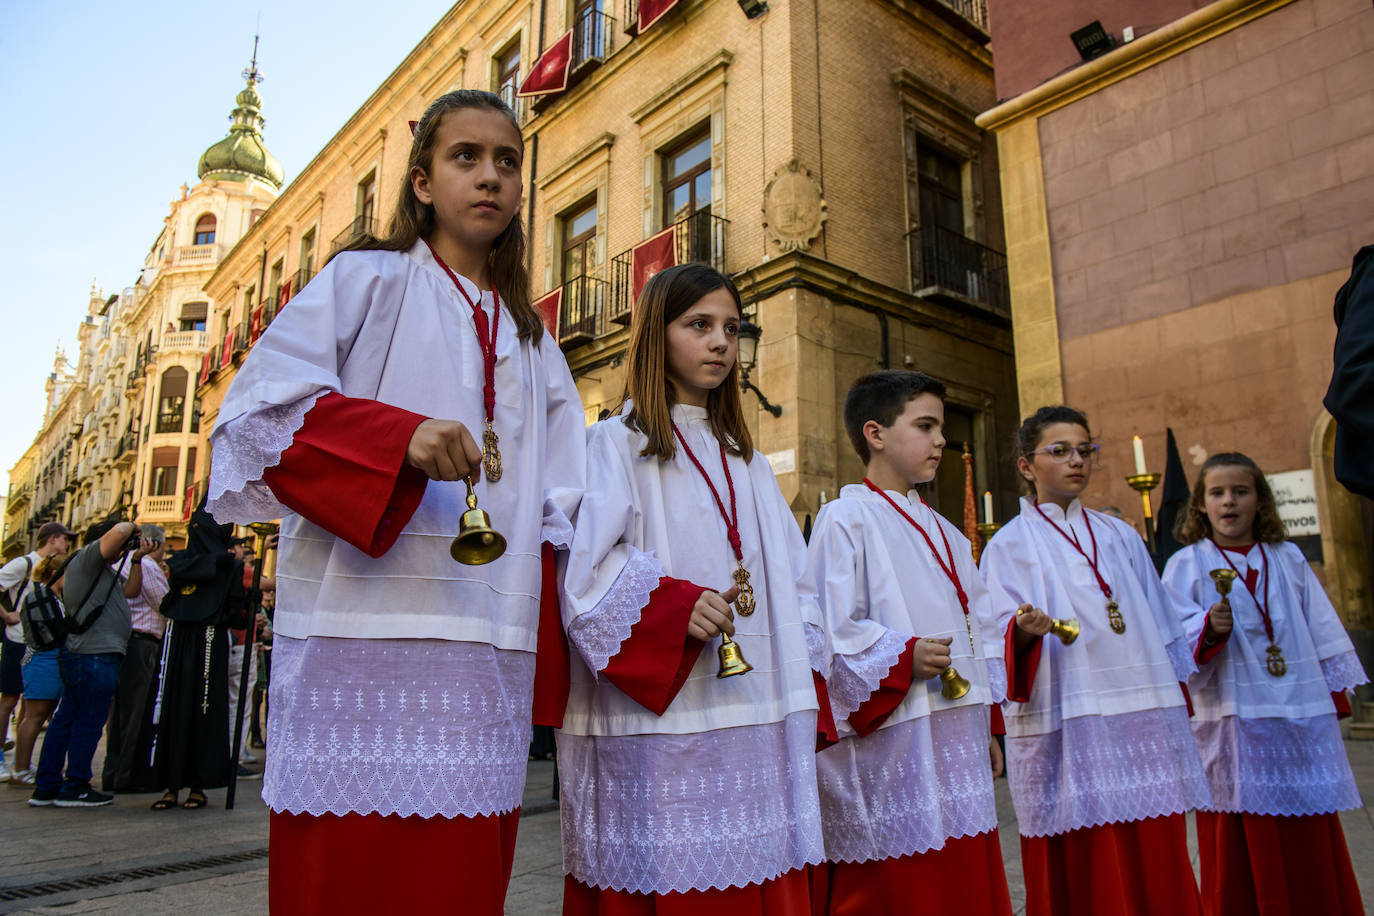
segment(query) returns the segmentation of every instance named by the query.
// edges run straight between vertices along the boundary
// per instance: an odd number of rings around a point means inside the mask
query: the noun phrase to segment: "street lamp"
[[[767,411],[775,417],[780,417],[783,408],[771,403],[757,386],[752,383],[749,378],[750,373],[756,366],[758,344],[761,336],[761,328],[745,319],[738,329],[738,358],[741,377],[741,390],[753,392],[759,400],[763,409]]]

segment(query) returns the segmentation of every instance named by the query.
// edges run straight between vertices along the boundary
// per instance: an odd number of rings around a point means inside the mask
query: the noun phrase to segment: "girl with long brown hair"
[[[511,866],[530,733],[541,597],[556,547],[566,547],[584,476],[585,419],[563,354],[531,308],[520,214],[524,144],[514,113],[492,93],[462,90],[437,98],[418,120],[388,233],[337,255],[290,303],[256,345],[231,385],[213,434],[209,507],[218,520],[243,523],[282,516],[265,798],[271,810],[271,904],[274,911],[296,913],[375,911],[501,913]],[[460,566],[449,555],[471,487],[507,543],[504,553],[486,565]]]
[[[1299,547],[1286,539],[1273,493],[1257,463],[1241,453],[1211,455],[1201,466],[1179,536],[1187,546],[1169,558],[1163,578],[1183,610],[1199,670],[1188,680],[1196,713],[1191,722],[1211,787],[1213,803],[1196,816],[1204,914],[1317,913],[1345,916],[1364,913],[1338,812],[1362,807],[1345,750],[1337,717],[1351,714],[1347,691],[1369,681],[1341,621]],[[1219,580],[1230,596],[1220,595]]]
[[[804,613],[815,605],[797,592],[805,544],[767,462],[755,453],[740,401],[735,359],[743,306],[731,280],[704,264],[671,267],[650,278],[634,310],[623,410],[588,430],[588,490],[579,508],[562,609],[574,655],[571,696],[557,744],[564,825],[565,915],[723,912],[785,916],[809,913],[805,866],[823,859],[814,758],[818,702],[810,668]]]

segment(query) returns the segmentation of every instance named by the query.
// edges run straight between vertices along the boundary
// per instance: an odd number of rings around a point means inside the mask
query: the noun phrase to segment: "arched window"
[[[217,222],[214,215],[208,213],[201,216],[197,221],[194,232],[194,245],[206,245],[214,243]]]

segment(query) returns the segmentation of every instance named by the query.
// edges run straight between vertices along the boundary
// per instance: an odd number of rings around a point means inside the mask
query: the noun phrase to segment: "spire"
[[[261,133],[266,120],[260,115],[263,101],[256,87],[265,80],[258,68],[257,56],[259,36],[255,34],[253,54],[250,64],[241,74],[247,85],[236,96],[236,105],[231,114],[231,125],[229,135],[206,150],[199,161],[198,174],[200,178],[243,181],[254,177],[279,189],[283,183],[284,174],[280,165],[265,147]]]

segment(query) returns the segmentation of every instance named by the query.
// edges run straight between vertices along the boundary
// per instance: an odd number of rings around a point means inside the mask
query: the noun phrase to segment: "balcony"
[[[160,434],[169,433],[181,433],[183,429],[183,418],[184,414],[182,410],[177,410],[172,412],[159,413],[157,417],[155,431]]]
[[[136,432],[130,431],[124,434],[117,443],[115,454],[116,467],[131,466],[137,460],[138,444],[138,436]]]
[[[292,296],[299,295],[314,274],[310,265],[298,270],[294,277],[294,281],[292,285]]]
[[[11,488],[9,492],[6,504],[6,512],[13,512],[30,503],[31,489],[28,485],[22,485],[16,488]]]
[[[251,332],[251,319],[245,319],[237,324],[234,329],[233,342],[233,354],[237,355],[247,350],[252,345]]]
[[[218,262],[220,250],[218,244],[209,244],[205,245],[179,246],[173,249],[172,256],[172,267],[212,267]]]
[[[378,231],[377,220],[370,216],[358,215],[353,221],[334,237],[331,244],[331,255],[345,249],[356,240],[365,236],[376,236]]]
[[[206,335],[204,331],[176,331],[163,333],[161,349],[165,351],[178,351],[183,350],[204,351]]]
[[[516,95],[518,87],[516,83],[507,83],[496,90],[501,99],[515,113],[518,123],[523,127],[531,120],[532,110],[529,98],[520,98]]]
[[[144,522],[175,521],[181,517],[179,498],[173,494],[163,496],[145,496],[139,505],[138,522]]]
[[[947,229],[936,227],[931,230],[915,229],[907,234],[911,271],[911,286],[913,292],[924,297],[976,303],[1005,316],[1010,316],[1010,298],[1005,254]]]
[[[610,37],[613,33],[615,19],[589,6],[579,13],[574,21],[569,75],[570,85],[573,78],[580,70],[600,64],[612,51]]]
[[[957,28],[984,43],[990,41],[990,34],[986,0],[924,0],[924,4]]]
[[[730,221],[713,215],[707,210],[700,210],[674,224],[674,263],[704,263],[726,274],[726,231]],[[612,259],[612,294],[608,320],[620,324],[628,324],[633,306],[633,249],[628,249]]]
[[[28,531],[26,526],[21,526],[7,533],[1,549],[5,557],[19,556],[25,552],[28,545]]]
[[[567,350],[594,340],[604,332],[605,315],[610,285],[605,281],[593,277],[579,276],[563,284],[560,311],[560,345]]]

